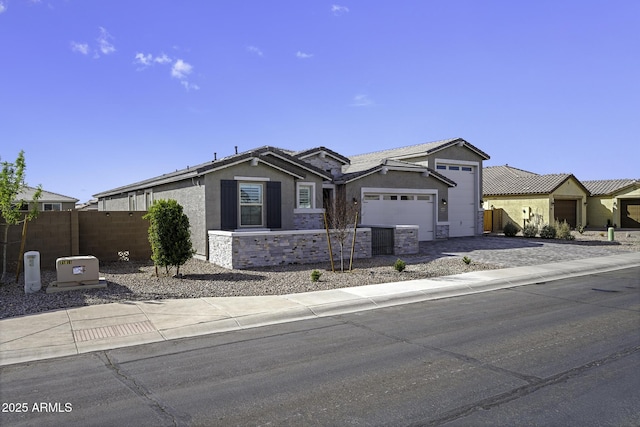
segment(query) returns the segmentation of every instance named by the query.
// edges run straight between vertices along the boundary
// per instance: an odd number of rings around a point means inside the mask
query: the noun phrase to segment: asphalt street
[[[640,424],[640,267],[475,294],[230,332],[162,342],[0,367],[1,422],[2,426],[171,425],[431,425],[469,426],[490,425],[636,426]]]

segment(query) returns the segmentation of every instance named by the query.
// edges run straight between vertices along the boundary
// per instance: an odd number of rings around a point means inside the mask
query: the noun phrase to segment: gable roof
[[[427,167],[413,163],[389,159],[376,160],[365,162],[361,162],[343,167],[343,173],[340,177],[336,179],[336,183],[345,184],[375,173],[385,173],[388,171],[404,171],[422,173],[425,177],[432,176],[451,187],[457,186],[455,182],[434,170]]]
[[[485,160],[489,160],[490,156],[479,149],[461,138],[453,138],[443,140],[390,149],[369,153],[352,156],[350,157],[351,163],[368,162],[387,158],[400,160],[413,157],[420,155],[431,154],[458,144],[469,149],[477,154]]]
[[[52,202],[57,203],[75,203],[80,200],[71,197],[48,191],[42,189],[41,196],[38,200],[39,203],[48,203]],[[37,188],[27,186],[16,196],[16,200],[28,202],[32,200]]]
[[[296,152],[292,152],[291,155],[297,158],[302,159],[318,154],[323,155],[327,155],[334,158],[338,161],[343,164],[350,164],[350,159],[338,153],[323,146],[318,147]]]
[[[282,149],[270,146],[265,146],[211,161],[152,178],[98,193],[93,196],[97,198],[149,188],[155,186],[197,177],[244,162],[255,160],[273,167],[298,178],[304,178],[301,171],[306,171],[317,175],[325,179],[332,179],[330,174],[306,162],[291,155]]]
[[[558,188],[569,179],[573,178],[579,186],[583,188],[586,193],[590,193],[578,179],[574,175],[566,173],[550,174],[541,175],[504,165],[506,166],[500,166],[488,167],[483,169],[483,194],[486,196],[509,195],[550,194]]]
[[[640,179],[612,179],[610,180],[590,180],[582,182],[592,196],[613,195],[613,194],[634,186],[640,186]]]

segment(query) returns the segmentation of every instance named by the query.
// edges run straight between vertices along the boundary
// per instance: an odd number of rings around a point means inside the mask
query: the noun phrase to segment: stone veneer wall
[[[484,210],[480,209],[477,214],[476,219],[476,235],[483,235],[484,231]]]
[[[436,239],[448,239],[449,237],[449,225],[447,224],[438,224],[436,227]]]
[[[417,254],[419,251],[419,243],[418,236],[419,226],[415,225],[400,225],[394,227],[394,255],[402,255]]]
[[[298,230],[316,230],[324,228],[324,218],[323,213],[294,213],[293,221],[294,223],[294,228]]]
[[[292,231],[231,232],[214,230],[209,231],[209,262],[231,269],[238,269],[288,264],[300,264],[322,262],[329,262],[329,256],[325,230],[321,229],[314,230]],[[367,228],[358,228],[357,234],[354,258],[371,258],[371,230]],[[335,260],[339,261],[339,246],[337,240],[332,237],[332,247]],[[348,237],[345,243],[344,257],[348,259],[350,255],[352,237]]]

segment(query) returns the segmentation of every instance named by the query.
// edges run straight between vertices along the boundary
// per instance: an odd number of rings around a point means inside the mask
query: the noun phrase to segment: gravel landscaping
[[[179,278],[165,275],[156,278],[152,263],[129,262],[105,263],[100,265],[100,274],[109,283],[106,289],[80,290],[46,294],[46,285],[57,279],[55,271],[41,270],[43,289],[35,294],[25,294],[22,275],[18,283],[3,284],[0,288],[0,319],[59,309],[116,302],[184,298],[266,295],[278,295],[435,277],[475,271],[590,257],[640,250],[640,232],[618,233],[615,243],[607,242],[603,232],[591,232],[584,235],[575,234],[577,239],[571,242],[547,241],[536,239],[493,237],[459,238],[422,244],[419,255],[401,257],[407,264],[406,270],[400,273],[392,268],[396,257],[380,256],[365,260],[354,260],[354,271],[342,273],[330,271],[330,263],[295,265],[245,270],[227,270],[204,261],[190,260],[180,270],[184,277]],[[315,269],[322,272],[319,282],[312,282],[311,273]],[[463,260],[464,255],[469,255],[472,263],[466,264]]]

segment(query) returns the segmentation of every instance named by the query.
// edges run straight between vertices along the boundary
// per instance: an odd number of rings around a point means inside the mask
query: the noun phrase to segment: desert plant
[[[574,240],[575,238],[572,234],[570,229],[570,225],[565,221],[564,220],[561,224],[560,222],[556,220],[554,227],[556,228],[556,234],[555,238],[565,240]]]
[[[313,270],[311,273],[311,278],[312,282],[317,282],[319,281],[322,274],[319,270]]]
[[[585,230],[585,226],[581,225],[583,224],[578,224],[576,228],[577,231],[581,234],[583,234]]]
[[[510,222],[509,222],[503,227],[503,231],[506,237],[513,237],[517,234],[518,230],[517,226]]]
[[[556,229],[553,225],[547,224],[545,225],[544,225],[540,231],[540,237],[544,239],[554,239],[556,236]]]
[[[462,259],[463,262],[468,265],[472,262],[471,258],[467,257],[468,256],[464,256]]]
[[[402,261],[401,259],[397,259],[393,266],[395,270],[399,272],[403,272],[406,268],[406,262]]]
[[[3,238],[2,243],[3,250],[2,261],[2,274],[0,277],[0,283],[5,282],[7,271],[7,251],[9,243],[9,227],[16,224],[24,223],[37,217],[38,213],[38,205],[37,200],[41,197],[42,191],[41,187],[36,188],[31,201],[28,202],[19,198],[21,194],[27,188],[24,177],[26,166],[24,155],[24,151],[20,151],[15,163],[5,162],[1,163],[2,168],[0,172],[0,212],[2,220],[2,234]],[[23,217],[24,212],[22,208],[31,204],[31,210]]]
[[[523,236],[528,238],[532,238],[535,237],[538,233],[538,227],[533,224],[528,223],[523,229]]]
[[[158,200],[149,208],[148,212],[143,218],[149,220],[150,224],[148,232],[152,251],[152,259],[156,267],[156,275],[157,273],[157,266],[165,267],[168,275],[170,266],[176,266],[176,276],[179,276],[179,268],[192,257],[195,252],[192,247],[189,228],[190,228],[188,216],[183,213],[183,208],[176,200]]]

